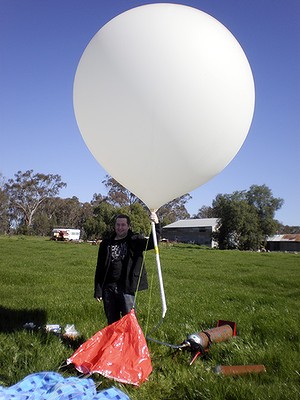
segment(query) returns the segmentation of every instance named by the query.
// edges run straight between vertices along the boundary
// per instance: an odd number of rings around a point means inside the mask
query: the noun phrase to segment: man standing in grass
[[[135,293],[139,290],[143,290],[148,288],[147,276],[145,268],[143,264],[143,252],[154,248],[153,238],[151,233],[149,240],[140,234],[134,234],[130,228],[130,220],[127,215],[121,214],[116,217],[115,221],[114,232],[108,239],[104,239],[100,244],[98,255],[95,277],[95,283],[94,296],[98,302],[103,300],[104,310],[109,324],[113,323],[131,311],[134,306]],[[151,212],[151,221],[155,222],[156,232],[159,240],[160,233],[157,215]]]

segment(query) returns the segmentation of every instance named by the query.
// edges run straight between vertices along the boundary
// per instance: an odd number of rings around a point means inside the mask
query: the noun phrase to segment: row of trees
[[[77,197],[63,199],[58,196],[60,189],[66,186],[59,175],[43,174],[29,170],[24,172],[18,171],[13,178],[6,181],[3,177],[0,181],[0,234],[15,233],[49,235],[54,227],[62,227],[77,228],[81,230],[83,239],[95,239],[103,237],[111,229],[114,216],[118,213],[128,213],[131,217],[133,229],[138,232],[148,234],[150,229],[149,218],[149,212],[145,206],[140,200],[111,177],[107,175],[104,182],[107,191],[106,195],[95,194],[90,202],[81,203]],[[245,249],[258,248],[267,236],[272,234],[279,230],[292,231],[299,230],[299,227],[282,227],[274,218],[275,212],[283,205],[283,199],[274,198],[270,189],[264,185],[260,186],[252,185],[249,190],[217,195],[211,206],[203,206],[193,218],[203,218],[214,217],[219,218],[220,225],[215,237],[221,249],[236,248]],[[186,208],[186,204],[192,197],[187,194],[165,205],[158,210],[158,215],[163,226],[180,219],[191,218]]]
[[[13,178],[6,181],[2,178],[0,186],[0,234],[10,233],[25,234],[50,235],[54,227],[80,228],[83,239],[93,239],[100,238],[111,229],[113,220],[116,213],[125,213],[130,214],[134,231],[148,233],[150,228],[149,219],[149,212],[140,200],[111,177],[107,175],[104,182],[107,192],[105,196],[101,194],[95,194],[90,202],[81,203],[77,197],[63,199],[58,196],[60,189],[66,186],[59,175],[34,173],[32,169],[25,172],[18,171]],[[160,216],[163,226],[178,219],[182,219],[190,217],[184,205],[192,196],[185,195],[166,205],[160,209]]]

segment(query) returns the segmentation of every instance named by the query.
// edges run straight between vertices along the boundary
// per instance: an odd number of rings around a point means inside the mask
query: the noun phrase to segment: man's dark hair
[[[123,214],[118,214],[115,218],[115,223],[117,219],[122,218],[126,219],[127,221],[127,223],[130,227],[131,222],[129,217],[127,215]]]

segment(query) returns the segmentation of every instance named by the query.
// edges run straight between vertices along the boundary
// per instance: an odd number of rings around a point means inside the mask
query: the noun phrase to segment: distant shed
[[[180,220],[168,225],[164,226],[162,229],[162,237],[170,241],[175,241],[183,243],[192,243],[200,245],[205,245],[209,247],[216,247],[217,243],[212,239],[212,233],[216,230],[218,222],[218,218],[208,218],[204,219],[192,219]]]
[[[300,250],[300,234],[279,234],[267,238],[267,250],[272,251],[280,251],[295,252],[299,252]]]

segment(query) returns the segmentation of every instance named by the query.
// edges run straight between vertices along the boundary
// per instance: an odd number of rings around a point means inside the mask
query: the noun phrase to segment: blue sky
[[[95,193],[106,193],[102,181],[107,174],[87,149],[77,126],[73,109],[73,83],[76,69],[81,56],[88,43],[101,27],[115,16],[133,7],[154,2],[126,0],[0,0],[0,132],[1,136],[0,157],[0,173],[10,179],[18,170],[25,171],[32,168],[35,172],[59,174],[68,187],[60,192],[61,197],[77,196],[80,201],[90,201]],[[198,0],[173,2],[192,6],[210,14],[228,28],[243,47],[252,69],[256,90],[256,104],[253,122],[246,141],[232,162],[218,175],[202,186],[191,192],[192,199],[186,206],[192,216],[204,205],[210,206],[217,194],[249,189],[252,184],[266,184],[272,191],[274,196],[283,198],[285,203],[276,215],[277,219],[286,225],[300,225],[300,181],[299,177],[300,137],[300,0]]]

